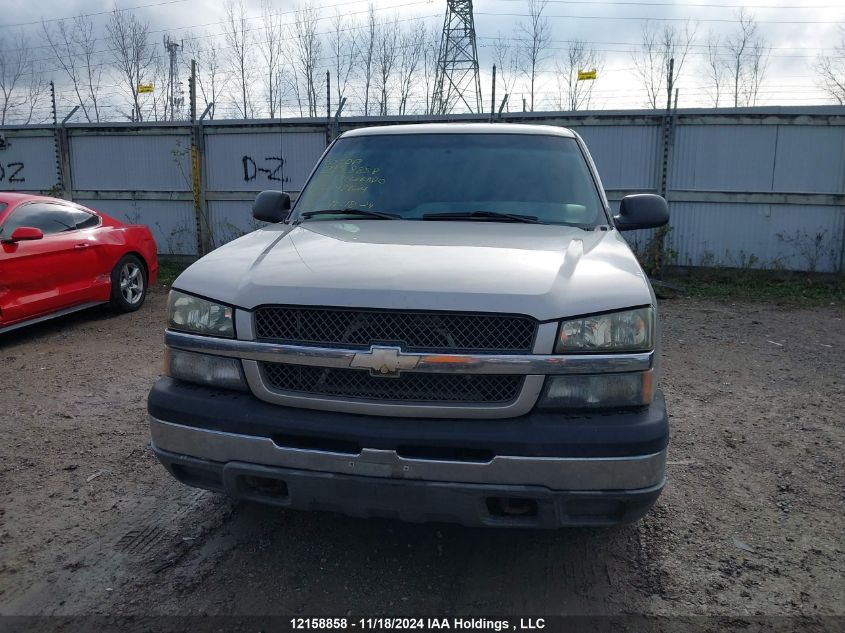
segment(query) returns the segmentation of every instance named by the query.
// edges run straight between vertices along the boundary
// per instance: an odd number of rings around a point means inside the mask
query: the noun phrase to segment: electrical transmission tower
[[[177,54],[182,49],[183,45],[171,40],[169,36],[164,36],[164,46],[168,53],[170,61],[168,83],[168,92],[167,99],[169,104],[171,121],[176,119],[176,113],[181,110],[184,100],[181,91],[181,83],[178,78],[178,63]]]
[[[447,114],[462,102],[470,112],[480,113],[482,109],[479,69],[473,13],[472,0],[447,0],[447,8],[440,43],[431,108],[431,114]]]

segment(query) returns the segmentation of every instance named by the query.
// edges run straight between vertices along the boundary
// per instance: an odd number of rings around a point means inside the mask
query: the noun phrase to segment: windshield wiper
[[[349,215],[362,218],[397,220],[403,219],[399,214],[350,208],[345,209],[327,209],[303,212],[300,217],[300,221],[306,219],[322,215]]]
[[[536,216],[531,216],[483,210],[476,210],[478,211],[462,212],[430,213],[422,215],[422,220],[461,220],[484,219],[501,220],[513,222],[534,223],[541,223]]]

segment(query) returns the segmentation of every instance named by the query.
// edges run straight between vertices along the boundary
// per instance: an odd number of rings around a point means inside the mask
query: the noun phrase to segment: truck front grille
[[[261,341],[314,346],[356,348],[366,349],[373,344],[396,344],[409,352],[458,353],[531,353],[538,322],[531,317],[515,315],[500,315],[356,309],[267,306],[255,310],[255,336]]]
[[[438,374],[415,372],[404,373],[395,378],[372,376],[368,370],[325,368],[277,363],[261,362],[261,369],[265,383],[279,391],[355,399],[408,403],[416,402],[498,404],[514,401],[520,393],[524,377],[517,375]]]

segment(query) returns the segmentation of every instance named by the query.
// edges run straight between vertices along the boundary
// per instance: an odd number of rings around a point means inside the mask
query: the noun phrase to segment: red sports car
[[[0,333],[36,322],[106,302],[116,311],[129,312],[139,309],[145,298],[148,286],[155,281],[158,269],[156,244],[148,228],[140,225],[126,225],[102,213],[64,200],[27,194],[0,193]]]

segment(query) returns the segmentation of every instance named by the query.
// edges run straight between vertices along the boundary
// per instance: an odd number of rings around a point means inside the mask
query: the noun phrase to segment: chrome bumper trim
[[[456,354],[410,353],[398,352],[399,366],[405,371],[440,373],[539,375],[606,373],[641,371],[651,368],[654,353],[559,355],[529,354]],[[202,336],[168,330],[165,335],[165,345],[183,350],[249,360],[335,368],[354,368],[358,363],[357,358],[371,354],[372,350],[354,350],[268,343]]]
[[[648,488],[663,483],[665,470],[666,451],[642,456],[605,458],[573,458],[498,456],[487,462],[464,462],[402,458],[393,450],[364,449],[358,454],[347,454],[322,451],[280,447],[269,438],[241,435],[191,427],[163,421],[149,416],[153,444],[156,448],[173,453],[221,463],[234,462],[371,477],[463,483],[530,485],[543,486],[553,490],[578,491],[582,490],[605,491]]]

